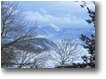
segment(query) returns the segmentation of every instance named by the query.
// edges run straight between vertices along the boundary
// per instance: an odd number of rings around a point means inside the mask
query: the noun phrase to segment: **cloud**
[[[42,13],[38,11],[30,11],[24,12],[25,18],[27,20],[31,21],[32,22],[36,22],[36,21],[40,24],[49,24],[51,23],[61,26],[71,25],[69,26],[74,25],[85,25],[86,24],[85,20],[79,17],[77,17],[74,15],[65,14],[64,16],[55,16],[48,14],[47,13],[44,9],[41,9]]]
[[[51,20],[47,17],[44,17],[46,16],[41,14],[41,13],[33,11],[26,11],[28,12],[24,12],[25,18],[27,20],[29,20],[33,22],[37,21],[40,22],[49,22]]]
[[[45,9],[41,8],[38,10],[43,14],[47,14],[47,11]]]
[[[87,12],[87,9],[83,8],[80,7],[80,3],[78,1],[78,3],[74,1],[50,1],[42,2],[44,1],[38,2],[34,1],[36,2],[25,2],[21,5],[24,6],[24,10],[25,9],[23,14],[25,15],[25,19],[28,20],[32,22],[36,22],[42,26],[45,25],[52,23],[60,27],[64,26],[66,27],[71,26],[69,27],[76,26],[78,27],[78,26],[82,27],[80,26],[84,26],[88,25],[85,20],[89,18],[89,16]],[[92,7],[94,7],[91,1],[89,2],[87,2],[87,6]],[[28,4],[32,6],[27,6],[24,4]]]

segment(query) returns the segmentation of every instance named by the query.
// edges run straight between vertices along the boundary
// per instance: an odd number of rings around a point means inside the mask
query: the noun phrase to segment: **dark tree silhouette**
[[[81,33],[81,37],[80,37],[82,41],[84,41],[85,44],[82,46],[86,49],[87,49],[90,55],[89,57],[87,56],[83,56],[82,59],[83,59],[85,64],[87,65],[85,66],[88,66],[92,68],[95,68],[95,31],[94,29],[94,33],[92,33],[90,37],[86,35],[82,34]],[[88,8],[86,4],[88,3],[84,2],[82,3],[84,4],[81,4],[82,9],[84,7],[86,7],[89,15],[90,19],[86,20],[87,23],[91,24],[91,22],[94,26],[95,29],[95,11],[91,10],[89,7]],[[94,4],[95,6],[95,2],[93,2]]]
[[[21,15],[22,13],[18,7],[18,2],[12,1],[2,1],[1,4],[1,65],[3,68],[6,67],[10,67],[11,65],[16,60],[13,60],[17,57],[15,56],[18,56],[16,52],[17,51],[21,51],[17,53],[20,53],[25,52],[22,54],[22,56],[23,54],[22,59],[28,57],[27,58],[30,56],[27,57],[27,54],[24,54],[26,52],[31,53],[42,53],[40,52],[45,51],[55,47],[56,49],[56,45],[51,41],[45,38],[37,37],[38,34],[37,29],[36,23],[32,24],[30,24],[23,19],[25,18]],[[29,58],[28,62],[30,60]],[[22,67],[21,65],[20,67]]]

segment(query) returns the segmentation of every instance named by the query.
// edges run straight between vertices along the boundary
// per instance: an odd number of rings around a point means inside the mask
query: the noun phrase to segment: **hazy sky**
[[[88,25],[85,21],[85,19],[88,19],[88,16],[87,11],[84,7],[84,9],[80,7],[79,3],[72,1],[65,1],[67,2],[61,1],[43,1],[45,2],[41,1],[25,1],[27,2],[23,1],[25,2],[20,2],[20,5],[23,11],[23,13],[26,17],[26,19],[27,19],[34,22],[37,21],[40,25],[40,23],[44,23],[47,24],[52,23],[57,26],[59,27],[64,26],[66,27],[66,25],[71,27],[71,26],[79,25],[83,26],[81,25],[85,26]],[[87,6],[90,6],[91,8],[95,8],[94,7],[91,2],[90,3],[89,1]]]
[[[60,31],[62,27],[63,28],[74,28],[74,32],[76,32],[73,34],[77,34],[79,33],[83,31],[81,30],[87,31],[85,30],[89,31],[88,28],[92,27],[92,25],[87,23],[85,20],[89,18],[89,16],[87,12],[87,9],[85,8],[81,8],[80,6],[80,2],[70,1],[22,1],[24,2],[19,2],[20,6],[21,7],[23,11],[23,15],[25,16],[25,19],[33,23],[37,22],[37,25],[40,27],[44,27],[46,28],[47,26],[51,27],[57,31]],[[87,2],[87,6],[90,8],[94,10],[95,8],[94,4],[91,2]],[[52,34],[48,33],[50,37],[51,36],[55,36]],[[73,29],[69,30],[72,31],[73,31]],[[63,35],[67,35],[69,34],[65,34]],[[61,33],[63,33],[62,31]],[[67,33],[69,33],[68,31]]]

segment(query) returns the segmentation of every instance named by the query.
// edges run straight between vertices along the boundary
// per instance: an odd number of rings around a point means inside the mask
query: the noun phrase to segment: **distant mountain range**
[[[60,38],[80,38],[81,33],[82,34],[85,34],[89,36],[90,36],[92,32],[92,28],[90,27],[77,28],[75,27],[56,27],[55,25],[51,24],[50,25],[42,27],[39,27],[40,35],[45,36],[47,38],[54,40],[56,40]]]

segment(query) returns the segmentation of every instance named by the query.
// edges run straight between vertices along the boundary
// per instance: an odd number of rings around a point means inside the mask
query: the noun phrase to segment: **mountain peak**
[[[60,31],[60,28],[54,24],[52,23],[48,24],[56,31]]]

